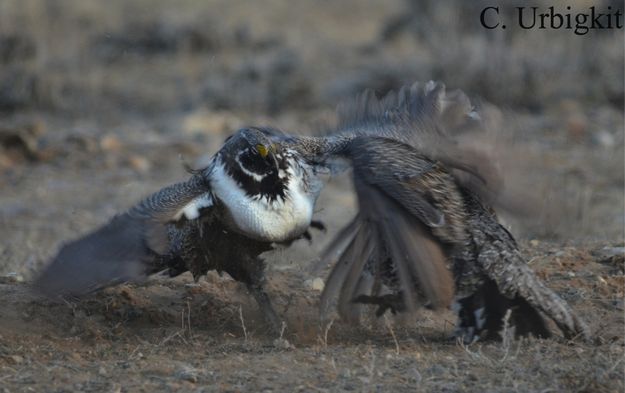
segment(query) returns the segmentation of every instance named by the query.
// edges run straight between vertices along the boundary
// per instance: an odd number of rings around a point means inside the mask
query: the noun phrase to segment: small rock
[[[123,146],[121,142],[117,136],[109,134],[110,135],[105,135],[100,141],[100,146],[102,150],[106,151],[115,152],[119,152],[122,148]]]
[[[194,369],[190,367],[184,367],[175,374],[176,378],[193,383],[197,383],[198,379],[198,375],[197,370]]]
[[[22,356],[16,355],[14,355],[10,357],[11,361],[15,364],[19,364],[23,363],[24,359]]]
[[[102,376],[106,376],[107,374],[107,373],[106,369],[102,366],[98,369],[98,374]]]
[[[594,134],[593,134],[592,138],[594,143],[600,146],[605,148],[609,148],[613,147],[616,143],[614,136],[609,132],[605,130],[601,130]]]
[[[433,376],[438,376],[442,375],[447,371],[441,366],[436,364],[434,365],[428,369],[428,372]]]
[[[65,146],[70,150],[75,148],[84,152],[91,153],[97,152],[99,148],[102,149],[101,142],[96,139],[96,138],[84,135],[68,135],[65,139]]]
[[[529,242],[532,247],[537,247],[540,243],[540,241],[536,239],[531,239],[533,240],[529,240],[531,241]]]
[[[283,338],[278,338],[273,341],[273,346],[278,349],[284,349],[284,350],[293,348],[289,341]]]
[[[625,272],[625,247],[604,247],[604,248],[592,251],[592,255],[596,258],[597,262],[615,267],[618,271]]]
[[[312,280],[312,284],[311,287],[312,289],[320,292],[323,291],[325,285],[323,279],[319,278],[316,278]]]
[[[139,172],[146,172],[150,170],[151,166],[150,162],[144,157],[143,156],[135,155],[131,155],[128,159],[128,164],[135,170]]]
[[[0,276],[0,284],[13,284],[25,282],[23,276],[18,273],[14,272],[11,272],[3,276]]]
[[[78,362],[83,362],[84,360],[80,354],[76,352],[74,352],[69,355],[69,356],[73,361]]]
[[[625,247],[605,247],[597,251],[596,254],[597,254],[603,257],[608,258],[615,256],[621,256],[625,255]]]
[[[15,126],[8,126],[0,125],[0,156],[15,163],[25,160],[30,161],[35,161],[39,160],[39,156],[41,137],[45,132],[45,125],[40,120],[32,123]]]
[[[323,291],[325,285],[323,279],[319,278],[314,278],[316,279],[309,279],[304,282],[305,286],[316,291]]]

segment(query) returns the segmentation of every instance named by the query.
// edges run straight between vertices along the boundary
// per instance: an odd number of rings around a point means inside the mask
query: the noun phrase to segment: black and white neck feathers
[[[238,132],[215,156],[211,166],[206,172],[213,194],[226,209],[230,228],[255,239],[273,242],[282,242],[292,240],[303,234],[311,223],[314,205],[323,185],[312,175],[313,170],[296,150],[284,149],[279,144],[273,145],[260,131],[252,130],[246,135],[244,130]]]
[[[286,156],[282,154],[276,154],[272,157],[263,158],[250,148],[230,154],[221,152],[216,156],[217,165],[223,166],[225,173],[232,178],[236,185],[242,189],[249,198],[254,199],[265,199],[271,202],[279,200],[284,201],[287,196],[286,193],[290,179],[289,173],[287,170],[289,163]]]

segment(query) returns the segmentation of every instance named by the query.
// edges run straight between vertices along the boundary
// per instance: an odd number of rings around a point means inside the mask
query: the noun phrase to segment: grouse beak
[[[277,168],[279,167],[278,162],[275,156],[276,148],[276,147],[273,143],[272,145],[257,144],[256,149],[261,157],[268,160],[271,160],[272,164]]]
[[[262,144],[257,144],[256,147],[256,149],[262,158],[266,158],[269,154],[270,150],[270,147],[268,147]]]

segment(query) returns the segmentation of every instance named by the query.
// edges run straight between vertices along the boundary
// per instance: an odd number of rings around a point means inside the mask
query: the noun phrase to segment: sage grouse
[[[172,277],[190,270],[196,278],[210,270],[225,271],[234,279],[244,283],[255,298],[268,321],[276,329],[280,329],[280,322],[264,289],[264,262],[258,255],[273,248],[274,243],[288,243],[302,236],[309,236],[307,229],[311,226],[323,229],[323,224],[312,220],[313,208],[322,186],[315,169],[310,167],[302,160],[271,142],[266,134],[257,129],[243,129],[227,139],[206,168],[194,171],[188,181],[167,187],[148,197],[125,213],[115,217],[100,229],[64,246],[34,283],[36,289],[48,295],[83,295],[108,286],[128,281],[136,281],[150,274],[167,270]]]
[[[339,232],[320,260],[319,267],[334,264],[321,297],[321,313],[324,317],[336,304],[341,317],[358,322],[364,305],[377,305],[377,314],[415,310],[421,303],[433,308],[448,307],[453,300],[458,319],[455,335],[466,342],[497,336],[509,309],[508,321],[518,335],[532,334],[541,338],[551,335],[540,313],[552,318],[567,337],[580,336],[588,338],[588,329],[564,300],[543,284],[528,266],[511,234],[499,223],[491,205],[498,205],[502,181],[494,165],[483,156],[462,146],[454,136],[458,131],[471,125],[479,127],[480,117],[473,109],[466,95],[459,91],[447,93],[443,84],[431,82],[424,85],[415,84],[377,99],[371,91],[338,108],[339,125],[325,137],[297,137],[272,133],[272,138],[285,149],[297,152],[315,167],[341,167],[332,162],[345,161],[351,164],[359,208],[353,220]]]
[[[167,269],[173,276],[189,269],[196,277],[211,269],[228,272],[232,277],[247,284],[270,322],[276,327],[279,321],[263,288],[265,263],[258,256],[278,242],[289,242],[306,235],[308,226],[323,227],[312,220],[312,210],[322,186],[321,173],[343,169],[345,160],[351,165],[360,211],[338,235],[321,259],[320,267],[335,262],[321,298],[322,314],[326,314],[338,299],[338,312],[349,320],[358,320],[364,304],[378,305],[378,314],[390,311],[411,311],[426,303],[432,308],[449,306],[454,297],[459,320],[456,334],[466,341],[496,334],[508,309],[512,310],[510,320],[519,334],[549,335],[538,309],[554,320],[566,335],[589,335],[586,327],[563,300],[541,283],[525,263],[511,235],[499,224],[489,205],[497,202],[498,174],[484,158],[456,143],[452,131],[477,117],[465,95],[458,91],[447,95],[443,85],[431,82],[423,86],[416,84],[379,100],[370,92],[341,108],[339,127],[326,137],[309,137],[289,135],[270,128],[252,127],[236,132],[203,170],[194,171],[190,180],[161,190],[90,235],[66,245],[34,284],[45,292],[79,294]]]

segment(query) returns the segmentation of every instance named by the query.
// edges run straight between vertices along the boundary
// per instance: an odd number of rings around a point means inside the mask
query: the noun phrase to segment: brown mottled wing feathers
[[[359,213],[352,223],[342,231],[329,248],[322,260],[325,266],[332,255],[341,254],[338,264],[334,267],[322,296],[322,316],[326,313],[334,298],[338,297],[338,313],[349,320],[357,320],[361,310],[352,302],[360,295],[373,295],[380,284],[370,279],[390,257],[396,272],[396,277],[405,307],[414,311],[421,300],[427,299],[433,307],[444,307],[449,305],[453,296],[453,282],[440,241],[431,231],[445,231],[445,216],[430,193],[430,184],[424,180],[430,171],[437,170],[432,161],[419,156],[415,150],[406,144],[388,139],[363,136],[355,139],[346,151],[352,161],[354,169],[354,182],[359,204]],[[338,247],[349,241],[346,247]],[[364,289],[371,293],[364,293]]]

